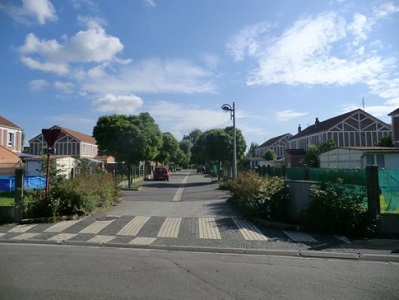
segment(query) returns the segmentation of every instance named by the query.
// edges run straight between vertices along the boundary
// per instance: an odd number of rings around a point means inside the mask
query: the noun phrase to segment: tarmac
[[[152,250],[182,251],[281,256],[330,259],[346,259],[364,261],[381,261],[399,264],[399,239],[352,239],[348,237],[336,235],[327,235],[304,231],[302,227],[294,225],[246,219],[232,208],[223,195],[224,191],[219,191],[220,197],[214,200],[207,200],[172,202],[135,201],[134,195],[137,191],[125,190],[120,203],[103,213],[74,220],[66,220],[55,223],[37,223],[27,220],[21,224],[0,225],[0,243],[20,243],[70,245],[147,249]]]

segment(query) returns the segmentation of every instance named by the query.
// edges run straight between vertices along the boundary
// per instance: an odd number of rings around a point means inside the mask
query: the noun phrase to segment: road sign
[[[45,139],[47,143],[48,147],[48,148],[52,148],[59,135],[61,131],[60,129],[42,129],[42,132]]]

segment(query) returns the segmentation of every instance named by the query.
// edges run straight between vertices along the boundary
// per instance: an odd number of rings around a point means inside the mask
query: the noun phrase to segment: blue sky
[[[204,0],[198,1],[176,0],[121,0],[115,1],[69,0],[30,0],[16,1],[0,0],[0,61],[1,67],[0,86],[2,97],[0,114],[25,130],[25,145],[43,129],[58,125],[91,135],[99,116],[110,114],[136,114],[147,111],[154,117],[162,132],[170,132],[179,140],[194,129],[206,130],[231,126],[230,116],[221,110],[222,104],[236,102],[236,125],[243,133],[248,145],[252,142],[260,144],[268,139],[288,132],[295,135],[299,124],[304,128],[314,123],[316,116],[321,121],[363,106],[366,111],[385,122],[391,123],[387,114],[399,107],[399,1],[346,0],[334,1],[310,0]]]

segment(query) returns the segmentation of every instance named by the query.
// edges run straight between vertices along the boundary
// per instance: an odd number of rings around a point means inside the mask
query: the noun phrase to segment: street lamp
[[[237,179],[237,164],[236,145],[236,135],[235,116],[235,102],[233,102],[233,106],[231,106],[228,104],[224,104],[220,107],[226,112],[230,112],[230,116],[233,121],[233,178],[236,179]]]

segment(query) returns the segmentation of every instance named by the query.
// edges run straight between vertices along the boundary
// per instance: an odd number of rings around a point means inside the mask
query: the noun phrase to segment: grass
[[[14,197],[14,192],[0,192],[0,206],[12,206],[14,205],[14,201],[15,195]]]

